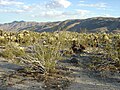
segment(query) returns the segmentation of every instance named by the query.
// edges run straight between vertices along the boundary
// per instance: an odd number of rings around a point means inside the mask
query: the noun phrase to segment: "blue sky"
[[[15,21],[22,21],[20,20],[29,21],[36,21],[40,22],[55,21],[59,21],[69,19],[81,19],[93,17],[100,17],[98,16],[107,17],[119,17],[120,13],[119,11],[120,7],[120,0],[0,0],[0,23],[5,23]]]

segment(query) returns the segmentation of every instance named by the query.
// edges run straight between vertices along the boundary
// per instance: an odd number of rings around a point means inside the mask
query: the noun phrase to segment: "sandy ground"
[[[87,56],[79,56],[75,55],[72,57],[70,57],[74,59],[70,59],[61,61],[58,63],[60,67],[70,71],[72,73],[69,75],[65,77],[69,78],[73,80],[71,83],[65,90],[120,90],[120,75],[116,75],[112,76],[106,78],[98,76],[97,73],[95,73],[88,71],[85,67],[85,63],[90,61],[90,56],[86,55]],[[45,90],[42,87],[44,86],[43,82],[37,82],[31,78],[25,78],[24,76],[18,77],[17,76],[13,78],[5,77],[7,76],[19,69],[23,68],[22,67],[11,63],[7,62],[7,60],[1,57],[0,58],[0,90]],[[5,82],[7,80],[10,82]],[[54,89],[49,89],[52,90],[56,90]]]
[[[31,78],[26,78],[23,76],[22,76],[16,77],[18,76],[14,77],[10,77],[9,79],[9,75],[13,74],[16,70],[20,69],[23,67],[10,63],[5,60],[7,59],[1,58],[0,59],[0,90],[45,90],[42,88],[43,84],[42,82],[37,82]]]
[[[82,69],[74,67],[70,68],[73,70],[73,73],[70,75],[74,76],[74,80],[75,79],[71,84],[66,90],[120,90],[120,84],[118,83],[116,82],[118,81],[112,80],[110,82],[110,78],[109,80],[103,78],[97,77],[93,77],[92,72],[91,74],[87,72]]]
[[[120,74],[109,75],[109,77],[102,77],[98,75],[99,74],[88,70],[87,69],[85,66],[85,63],[89,62],[90,58],[90,56],[75,56],[75,58],[73,58],[77,61],[73,63],[67,63],[65,64],[64,62],[63,66],[65,65],[66,67],[66,64],[68,69],[69,67],[69,69],[72,73],[71,72],[70,77],[73,77],[74,81],[71,84],[66,90],[120,90]],[[109,74],[108,72],[107,76]],[[66,62],[68,62],[67,60]],[[69,62],[71,62],[70,60]]]

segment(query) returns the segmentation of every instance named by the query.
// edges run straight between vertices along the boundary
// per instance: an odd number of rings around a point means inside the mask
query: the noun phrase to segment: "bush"
[[[4,49],[1,53],[1,56],[6,58],[13,59],[14,57],[18,57],[23,56],[25,55],[25,51],[18,46],[15,46],[15,43],[8,43],[10,44],[6,45],[5,50]]]

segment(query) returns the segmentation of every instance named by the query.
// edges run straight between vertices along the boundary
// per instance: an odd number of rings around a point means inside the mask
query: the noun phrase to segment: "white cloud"
[[[19,7],[21,8],[21,9],[27,12],[31,11],[37,7],[33,5],[23,5]]]
[[[21,5],[25,3],[21,2],[20,2],[12,0],[0,0],[0,6],[4,6],[15,5]]]
[[[79,6],[89,7],[102,8],[106,8],[107,6],[107,4],[106,3],[102,3],[90,4],[86,4],[80,3]]]
[[[83,0],[78,1],[81,3],[86,2]]]
[[[108,17],[115,17],[109,14],[104,14],[101,16]]]
[[[54,11],[50,10],[52,11],[44,11],[39,14],[33,15],[31,16],[34,17],[39,17],[50,18],[54,18],[62,16],[62,12],[58,11]]]
[[[1,7],[0,9],[0,13],[19,13],[17,14],[22,13],[31,16],[34,18],[36,17],[37,18],[52,19],[57,19],[55,20],[59,19],[57,20],[62,19],[67,19],[80,18],[84,18],[91,12],[87,10],[76,10],[76,9],[72,11],[66,11],[66,7],[67,9],[72,3],[68,0],[50,0],[46,3],[42,4],[41,3],[37,4],[25,4],[24,2],[20,2],[13,0],[5,0],[0,0],[1,1],[2,1],[2,3],[0,2],[0,5],[4,5],[4,6],[5,7]],[[80,0],[83,1],[85,0]],[[4,1],[4,4],[3,3],[3,1]]]
[[[39,8],[41,12],[30,16],[34,17],[38,17],[49,18],[58,18],[68,16],[64,14],[66,13],[62,13],[65,12],[61,10],[57,10],[59,9],[63,8],[62,9],[69,7],[71,4],[72,3],[67,0],[50,0],[50,1],[45,3],[45,5],[43,4],[42,6],[38,5],[35,6],[38,8]]]
[[[36,7],[32,5],[28,5],[22,2],[17,1],[13,0],[0,0],[0,7],[1,5],[0,10],[1,8],[0,13],[21,13],[33,11],[31,10],[34,8]]]
[[[77,13],[84,16],[85,15],[91,12],[87,10],[77,10]]]
[[[60,1],[57,0],[55,1],[58,1],[59,4],[65,8],[69,7],[71,4],[72,3],[67,0],[58,0]]]
[[[41,3],[37,4],[26,4],[23,2],[22,2],[15,0],[17,1],[13,0],[0,0],[0,7],[1,5],[0,10],[1,8],[0,13],[4,12],[2,13],[23,13],[27,12],[25,13],[29,12],[37,12],[37,14],[39,10],[42,16],[46,16],[51,17],[55,14],[51,12],[53,12],[53,11],[59,8],[59,9],[63,8],[61,9],[69,7],[71,4],[72,3],[67,0],[50,0],[46,3],[42,3],[41,5]],[[58,11],[56,14],[55,12],[56,16],[59,16],[58,13],[59,15]],[[32,13],[34,14],[36,13]],[[5,7],[2,7],[3,6]]]
[[[68,12],[64,11],[66,12],[62,11],[52,10],[51,11],[47,11],[39,13],[40,14],[32,15],[32,17],[40,17],[47,18],[60,19],[64,19],[62,18],[67,19],[80,18],[86,18],[86,16],[91,12],[87,10],[75,10],[72,12],[73,11]]]
[[[22,13],[26,11],[23,10],[0,10],[0,13]]]
[[[70,6],[71,4],[71,2],[67,0],[52,0],[45,5],[47,6],[45,7],[54,9],[57,8],[66,8]]]
[[[85,16],[89,13],[91,12],[87,10],[80,10],[82,9],[78,10],[80,9],[76,10],[72,12],[63,12],[62,14],[66,16]]]
[[[30,6],[24,5],[21,7],[25,10],[29,10],[33,8]]]

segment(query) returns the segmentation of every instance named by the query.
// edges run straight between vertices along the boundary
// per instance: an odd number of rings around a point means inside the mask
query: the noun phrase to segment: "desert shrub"
[[[48,72],[52,72],[55,71],[56,64],[58,60],[62,59],[61,54],[59,51],[61,50],[59,50],[60,48],[60,44],[56,43],[58,42],[54,42],[54,44],[50,45],[52,44],[46,43],[45,46],[42,42],[41,40],[41,42],[33,44],[33,52],[35,53],[28,53],[24,58],[23,62],[21,62],[25,65],[26,63],[28,67],[26,68],[28,72],[31,72],[35,70],[36,72],[39,71],[42,73]],[[35,69],[36,67],[36,71]]]
[[[2,56],[2,57],[11,59],[15,56],[14,55],[11,51],[12,50],[7,49],[5,50],[1,52],[0,51],[0,56]]]
[[[54,70],[56,65],[57,60],[60,60],[61,59],[61,55],[59,51],[60,51],[59,48],[60,50],[60,46],[57,42],[53,42],[55,43],[51,45],[52,44],[45,45],[41,44],[37,44],[34,46],[35,54],[32,55],[36,58],[38,58],[38,60],[40,60],[45,67],[48,72]]]
[[[6,58],[13,59],[14,57],[18,57],[26,55],[25,54],[25,52],[23,48],[19,46],[15,43],[8,43],[5,47],[5,51],[4,49],[1,53],[1,57],[2,56]]]

